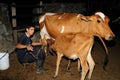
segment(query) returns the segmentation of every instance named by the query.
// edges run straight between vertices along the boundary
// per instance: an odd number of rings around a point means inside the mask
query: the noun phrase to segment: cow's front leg
[[[57,52],[57,58],[56,65],[56,69],[55,73],[54,78],[56,78],[58,74],[59,67],[62,56],[63,55]]]

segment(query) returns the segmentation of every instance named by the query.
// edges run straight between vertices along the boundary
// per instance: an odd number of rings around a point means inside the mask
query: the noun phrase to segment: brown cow
[[[96,35],[95,36],[100,34],[102,30],[103,31],[105,32],[100,36],[103,37],[107,40],[108,40],[112,39],[114,35],[110,28],[108,24],[109,20],[109,18],[101,12],[96,12],[94,15],[90,16],[85,16],[80,14],[74,13],[47,13],[41,16],[40,16],[39,20],[40,28],[41,29],[40,34],[42,39],[47,39],[51,38],[55,39],[59,34],[64,33],[72,33],[81,32],[90,33],[94,35],[92,36]]]
[[[82,33],[78,33],[72,34],[74,33],[70,33],[68,34],[60,34],[60,35],[56,37],[55,42],[51,47],[55,50],[57,54],[56,69],[54,77],[55,79],[58,75],[58,72],[60,63],[62,56],[65,56],[69,58],[69,59],[73,59],[74,60],[78,58],[80,61],[80,63],[82,67],[82,71],[81,80],[84,80],[89,69],[88,78],[89,79],[91,79],[91,77],[95,64],[95,63],[91,55],[91,51],[94,41],[94,40],[93,36],[92,36],[88,34]]]
[[[82,32],[91,34],[93,36],[99,36],[106,39],[107,40],[111,40],[114,36],[114,35],[110,28],[108,24],[109,20],[109,18],[101,12],[96,12],[94,15],[90,16],[85,16],[80,14],[74,13],[47,13],[41,16],[40,16],[39,20],[41,32],[40,32],[42,40],[50,39],[51,38],[55,39],[59,34],[64,33],[71,33]],[[79,67],[78,68],[79,70]]]

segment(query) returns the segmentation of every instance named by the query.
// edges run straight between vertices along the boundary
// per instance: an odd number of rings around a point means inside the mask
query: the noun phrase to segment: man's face
[[[30,36],[34,34],[34,27],[31,27],[26,29],[27,31],[27,32]]]

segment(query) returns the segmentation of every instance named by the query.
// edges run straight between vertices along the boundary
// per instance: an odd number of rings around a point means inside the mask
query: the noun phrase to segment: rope
[[[105,43],[104,43],[103,39],[99,36],[98,36],[101,41],[102,42],[107,54],[108,54],[108,50]]]
[[[38,59],[38,56],[38,55],[42,48],[43,50],[44,46],[42,46],[38,51],[36,55],[37,55],[37,58],[32,52],[28,52],[36,59]]]
[[[103,69],[106,71],[106,67],[108,63],[109,59],[108,58],[108,53],[109,55],[108,50],[104,42],[100,36],[98,36],[101,41],[102,42],[104,47],[106,51],[106,55],[107,54],[104,61]]]

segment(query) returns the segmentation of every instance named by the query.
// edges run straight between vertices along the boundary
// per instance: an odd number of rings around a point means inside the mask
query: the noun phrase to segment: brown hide
[[[71,59],[74,59],[79,58],[81,63],[82,69],[82,71],[81,80],[85,80],[84,79],[87,73],[89,68],[88,69],[87,58],[88,54],[90,54],[89,51],[91,47],[92,49],[93,42],[93,38],[92,36],[88,36],[88,35],[84,33],[85,34],[81,33],[74,33],[76,34],[71,33],[69,34],[61,34],[57,37],[56,38],[55,42],[54,43],[51,47],[55,50],[56,50],[57,55],[56,70],[54,77],[57,77],[59,68],[60,61],[63,55],[64,56],[65,56]],[[89,65],[90,67],[92,66],[90,65]],[[73,56],[76,55],[75,57]],[[91,72],[90,75],[92,74]]]
[[[45,28],[46,26],[47,31],[50,35],[51,37],[55,39],[59,34],[64,33],[69,33],[84,32],[90,34],[94,35],[92,36],[96,36],[98,35],[107,40],[109,40],[110,36],[114,36],[114,35],[110,28],[108,24],[109,20],[109,19],[106,15],[105,17],[105,21],[103,21],[103,20],[100,16],[96,15],[89,16],[85,16],[75,13],[65,13],[57,14],[57,13],[53,15],[44,15],[44,17],[45,17],[43,22],[41,22],[40,21],[41,29],[43,28],[42,26],[44,22]]]
[[[55,50],[61,53],[62,53],[69,58],[71,58],[68,56],[72,56],[69,54],[78,53],[80,51],[85,52],[81,50],[85,50],[82,48],[86,48],[87,45],[86,46],[86,42],[88,45],[90,43],[87,43],[88,40],[90,42],[92,38],[86,34],[76,33],[74,34],[70,33],[68,34],[62,34],[57,37],[53,46],[55,47],[52,47],[56,49]]]
[[[42,19],[40,18],[41,21],[39,21],[41,29],[41,34],[42,32],[43,26],[46,27],[48,33],[51,37],[55,39],[55,42],[53,46],[57,52],[57,55],[58,57],[56,65],[59,66],[58,64],[61,57],[61,54],[65,55],[66,57],[71,58],[71,56],[74,52],[79,58],[80,59],[81,57],[81,64],[83,69],[82,72],[83,72],[82,75],[81,80],[84,80],[84,78],[86,74],[87,66],[85,69],[83,65],[84,63],[84,59],[86,61],[86,56],[88,55],[88,51],[90,47],[91,44],[93,44],[93,38],[91,37],[98,36],[104,38],[107,40],[111,40],[114,35],[110,28],[108,24],[109,20],[109,19],[106,15],[104,19],[102,19],[99,15],[85,16],[79,14],[73,13],[64,13],[58,14],[56,13],[52,15],[42,15],[44,16],[44,20],[42,17]],[[91,56],[89,56],[89,59],[91,60],[87,60],[87,61],[92,67],[89,73],[89,80],[91,77],[92,71],[95,64],[94,63]],[[55,76],[57,76],[58,72],[58,67],[56,70]],[[64,36],[63,37],[64,32],[66,35]],[[68,34],[66,34],[66,33],[70,33]],[[92,54],[90,53],[89,53],[90,55]],[[86,65],[87,65],[86,63],[84,64]],[[78,33],[81,32],[83,33]],[[40,35],[43,36],[45,35]]]

